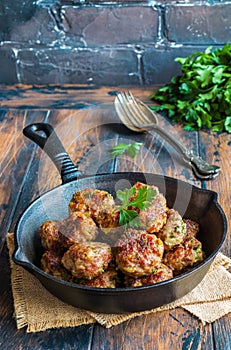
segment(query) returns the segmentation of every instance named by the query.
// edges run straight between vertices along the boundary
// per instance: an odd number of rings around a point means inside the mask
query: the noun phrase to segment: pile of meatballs
[[[63,220],[46,221],[40,227],[40,233],[41,243],[44,250],[41,260],[41,269],[51,275],[66,281],[92,287],[100,288],[137,287],[149,285],[170,279],[191,268],[200,262],[205,258],[201,243],[196,237],[199,230],[198,223],[189,219],[183,219],[177,211],[167,207],[166,199],[156,186],[147,185],[138,181],[134,186],[136,190],[134,197],[141,187],[146,186],[155,190],[156,194],[148,208],[141,210],[137,208],[139,220],[139,227],[133,228],[119,226],[119,205],[110,193],[102,190],[87,188],[74,193],[69,204],[69,216]]]

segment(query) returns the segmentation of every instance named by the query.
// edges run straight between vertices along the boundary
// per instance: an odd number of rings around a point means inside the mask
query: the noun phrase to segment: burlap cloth
[[[129,319],[145,314],[154,314],[159,311],[168,310],[178,307],[182,307],[200,319],[203,324],[210,323],[231,312],[231,274],[228,270],[231,265],[231,259],[225,256],[221,253],[218,253],[209,271],[199,285],[192,291],[185,296],[171,303],[158,308],[142,312],[127,314],[107,314],[91,312],[76,308],[64,303],[48,292],[35,277],[13,262],[11,258],[14,248],[14,239],[13,234],[7,234],[7,245],[9,250],[11,269],[11,279],[16,321],[18,329],[27,327],[27,332],[36,332],[58,327],[70,327],[93,323],[97,322],[107,328],[117,325]]]

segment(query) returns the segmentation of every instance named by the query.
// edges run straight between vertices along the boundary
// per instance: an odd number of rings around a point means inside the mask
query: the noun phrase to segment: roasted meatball
[[[71,246],[64,254],[62,259],[62,263],[67,270],[71,272],[72,275],[78,278],[92,279],[98,276],[106,270],[112,258],[111,248],[108,244],[99,242],[83,242],[81,243],[77,243]]]
[[[155,190],[156,194],[150,206],[147,208],[143,210],[138,210],[139,214],[139,218],[141,226],[141,228],[146,230],[147,232],[152,233],[156,233],[160,231],[163,226],[166,222],[167,218],[166,210],[167,210],[166,200],[164,196],[160,193],[158,187],[148,185],[138,182],[133,186],[137,189],[137,193],[140,188],[146,186],[151,189]],[[133,200],[137,195],[138,194],[135,194]]]
[[[40,230],[39,232],[41,240],[41,243],[44,249],[47,250],[59,250],[61,249],[60,244],[60,233],[58,230],[58,226],[56,221],[50,221],[50,220],[45,222],[40,226]]]
[[[118,277],[117,271],[113,269],[110,268],[108,269],[97,277],[94,278],[90,280],[83,280],[82,279],[81,284],[88,286],[99,288],[116,288]]]
[[[61,262],[62,256],[59,252],[51,250],[47,251],[45,251],[41,259],[41,269],[45,272],[53,276],[61,279],[67,281],[71,282],[73,281],[73,277],[68,270],[65,269]]]
[[[73,244],[79,242],[89,241],[95,239],[97,235],[97,227],[93,219],[80,212],[72,212],[69,217],[59,222],[58,226],[60,234],[60,243],[63,247],[68,248]]]
[[[99,227],[106,233],[110,232],[110,230],[114,228],[119,226],[119,213],[115,209],[115,204],[113,196],[109,193],[105,191],[96,189],[92,189],[88,188],[88,189],[81,190],[75,193],[74,194],[69,204],[70,211],[77,211],[79,210],[83,212],[87,215],[93,218]]]
[[[140,278],[133,278],[129,276],[125,276],[125,286],[128,287],[138,287],[143,286],[150,285],[167,280],[173,278],[173,272],[171,268],[167,266],[162,263],[160,263],[160,264],[156,266],[151,275],[142,277]]]
[[[189,237],[196,237],[196,236],[199,231],[199,224],[196,222],[192,220],[188,219],[184,219],[183,221],[185,222],[186,228],[186,235]]]
[[[118,269],[124,273],[129,275],[133,277],[140,277],[150,275],[153,271],[158,263],[160,263],[163,255],[164,250],[164,246],[162,241],[153,234],[149,234],[145,231],[138,231],[134,230],[134,232],[130,231],[130,237],[119,240],[116,249],[116,261]]]
[[[110,234],[117,230],[119,226],[119,211],[115,211],[117,210],[114,208],[108,208],[108,209],[106,212],[102,211],[100,212],[97,220],[95,219],[101,230],[106,234]]]
[[[178,246],[173,247],[173,249],[166,252],[163,259],[163,263],[170,267],[174,272],[175,275],[178,274],[186,269],[186,268],[191,267],[197,263],[202,261],[204,258],[204,253],[202,250],[202,245],[200,241],[199,241],[194,237],[187,237],[182,244],[176,245]]]
[[[186,235],[186,225],[183,220],[181,216],[177,211],[173,209],[169,209],[167,212],[167,221],[162,230],[158,233],[158,237],[164,242],[165,248],[166,250],[170,249],[174,246],[179,244],[182,243]]]
[[[109,208],[111,209],[115,205],[113,197],[111,194],[105,191],[96,189],[86,188],[88,189],[81,190],[73,194],[72,198],[69,204],[69,207],[71,211],[83,211],[89,213],[89,215],[93,217],[93,218],[97,218],[100,213],[100,212],[104,211],[106,212]]]
[[[96,238],[97,232],[97,227],[92,218],[86,216],[80,212],[73,212],[70,216],[63,220],[58,221],[47,221],[40,226],[40,231],[41,243],[45,250],[57,250],[66,249],[70,247],[74,243],[83,241],[92,240]]]

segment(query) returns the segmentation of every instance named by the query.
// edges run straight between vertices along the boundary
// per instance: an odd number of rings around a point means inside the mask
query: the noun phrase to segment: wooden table
[[[79,170],[86,175],[94,173],[120,171],[143,171],[164,174],[186,181],[194,185],[216,191],[219,197],[219,201],[225,212],[230,226],[231,162],[231,136],[225,133],[219,134],[208,132],[186,132],[178,125],[173,125],[168,121],[161,118],[160,122],[188,146],[210,162],[217,164],[222,168],[221,175],[212,181],[200,181],[195,178],[190,168],[186,168],[179,157],[171,147],[155,134],[135,134],[119,124],[113,109],[111,114],[93,113],[93,109],[100,111],[102,102],[108,105],[113,103],[115,92],[118,88],[86,86],[19,86],[0,86],[0,159],[1,163],[0,204],[0,241],[1,245],[0,270],[0,349],[34,349],[38,350],[71,349],[77,350],[92,349],[118,350],[191,349],[227,350],[231,348],[231,318],[230,314],[211,324],[204,326],[194,317],[180,308],[152,315],[148,315],[133,319],[113,328],[107,329],[97,324],[85,325],[79,327],[50,330],[38,333],[28,334],[25,329],[16,330],[10,279],[10,272],[7,247],[4,245],[6,233],[13,230],[20,215],[33,199],[50,189],[60,184],[60,177],[50,160],[37,146],[23,136],[22,131],[23,127],[32,122],[46,121],[53,125],[73,161],[79,166]],[[143,143],[142,153],[133,160],[125,156],[114,159],[110,158],[108,149],[119,142],[128,142],[139,141]],[[149,97],[154,88],[136,88],[130,88],[135,96],[150,104]],[[223,254],[231,256],[230,233],[228,229],[228,237],[222,249]]]

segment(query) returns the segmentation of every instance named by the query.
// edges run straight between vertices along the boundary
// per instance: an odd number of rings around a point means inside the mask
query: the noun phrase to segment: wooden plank
[[[100,326],[95,326],[94,337],[92,341],[93,346],[91,350],[105,350],[110,349],[121,350],[119,349],[128,350],[132,349],[137,350],[146,349],[144,350],[187,349],[213,349],[213,340],[210,331],[212,326],[203,327],[197,319],[193,317],[190,317],[188,313],[182,309],[176,309],[169,311],[163,312],[153,315],[144,315],[130,320],[113,328],[107,329]]]
[[[215,321],[212,326],[214,335],[215,349],[228,350],[230,350],[231,348],[231,319],[230,315],[227,315],[218,321]]]
[[[1,194],[0,199],[0,252],[2,247],[6,234],[10,228],[10,223],[13,217],[17,202],[20,195],[23,183],[25,180],[27,169],[30,165],[31,158],[34,148],[31,144],[28,149],[22,131],[24,126],[34,120],[35,115],[33,111],[29,112],[16,110],[8,111],[4,111],[2,111],[2,116],[0,120],[1,137],[0,139],[1,159],[0,178],[1,176],[0,191]],[[46,112],[40,112],[38,116],[38,120],[45,120]]]
[[[219,165],[221,168],[221,172],[219,176],[215,179],[206,183],[207,188],[214,191],[218,193],[218,200],[224,211],[227,218],[229,222],[229,228],[230,228],[230,219],[231,215],[230,200],[230,190],[231,186],[230,169],[231,145],[231,136],[226,133],[212,135],[209,133],[203,133],[201,137],[203,136],[201,143],[206,149],[208,159]],[[230,229],[228,230],[228,237],[223,247],[222,251],[229,256],[231,255],[231,240]]]
[[[50,86],[42,85],[30,85],[16,84],[18,85],[8,86],[0,85],[0,107],[5,108],[30,109],[28,108],[37,109],[78,109],[97,104],[106,103],[114,101],[115,95],[118,90],[118,87],[107,87],[103,86],[97,88],[93,85],[48,85]],[[149,95],[154,91],[154,87],[148,87],[138,88],[130,86],[124,86],[119,88],[122,90],[126,90],[130,89],[136,97],[140,98],[144,101],[150,101]]]

